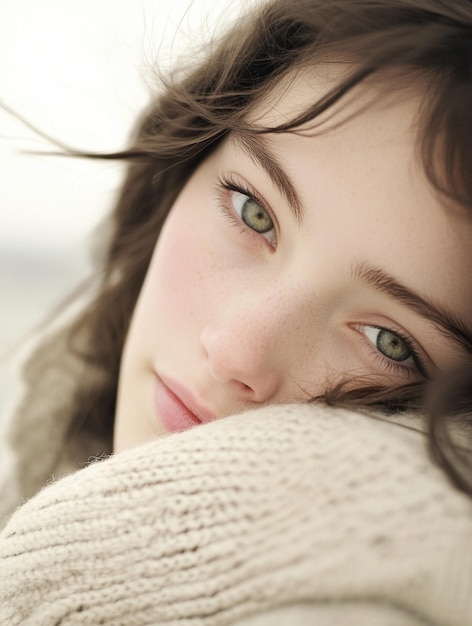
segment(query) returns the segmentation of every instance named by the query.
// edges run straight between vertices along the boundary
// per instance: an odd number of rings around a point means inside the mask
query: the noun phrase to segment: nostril
[[[275,372],[271,368],[272,363],[270,347],[263,345],[255,349],[253,344],[243,341],[234,324],[227,324],[223,326],[207,325],[202,331],[200,337],[200,345],[205,367],[216,382],[228,385],[239,398],[249,402],[266,402],[274,394],[277,384]]]
[[[240,380],[234,379],[229,381],[231,385],[236,392],[244,397],[249,400],[254,400],[257,394],[254,388]]]
[[[237,383],[239,389],[239,393],[245,398],[249,401],[258,402],[258,397],[259,395],[257,391],[256,392],[257,387],[250,386],[242,381],[235,380],[232,382]]]

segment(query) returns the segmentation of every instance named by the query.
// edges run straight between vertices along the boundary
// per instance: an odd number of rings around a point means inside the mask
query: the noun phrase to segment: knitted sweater
[[[0,457],[0,528],[7,523],[0,535],[0,625],[44,626],[81,624],[203,626],[419,626],[423,624],[469,626],[472,622],[472,500],[452,488],[444,474],[427,459],[423,434],[350,411],[316,405],[267,407],[165,437],[107,459],[110,439],[85,429],[67,438],[72,399],[79,379],[89,387],[100,383],[100,373],[80,362],[68,348],[68,327],[43,339],[24,369],[25,394],[8,427]],[[102,458],[84,468],[91,456]]]
[[[274,406],[234,416],[182,433],[174,434],[95,463],[44,488],[15,512],[0,535],[0,625],[104,624],[124,625],[165,624],[175,626],[265,626],[276,624],[284,626],[418,626],[422,624],[469,626],[472,622],[472,501],[451,487],[443,473],[428,460],[421,434],[349,411],[313,405]]]

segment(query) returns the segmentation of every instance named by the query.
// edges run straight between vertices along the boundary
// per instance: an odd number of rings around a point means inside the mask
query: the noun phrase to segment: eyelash
[[[225,217],[229,220],[231,225],[236,226],[242,234],[256,238],[259,242],[261,239],[261,235],[246,225],[239,216],[235,215],[234,208],[228,206],[228,201],[227,192],[235,192],[247,196],[250,200],[261,206],[264,211],[269,215],[274,225],[274,233],[276,221],[273,212],[268,207],[265,201],[258,195],[256,191],[250,188],[246,185],[236,181],[232,176],[228,175],[218,178],[218,183],[216,187],[217,198],[219,202],[219,207],[222,211]],[[263,235],[262,237],[273,249],[275,245],[271,244]]]
[[[219,177],[216,189],[219,207],[232,226],[236,226],[242,234],[261,240],[261,235],[249,227],[235,213],[234,208],[228,206],[228,192],[236,192],[244,195],[261,206],[270,216],[275,226],[276,222],[273,213],[262,198],[252,189],[248,186],[237,181],[230,175]],[[362,326],[369,326],[378,330],[383,330],[395,334],[404,342],[411,354],[412,359],[417,370],[424,378],[428,378],[425,365],[414,346],[415,342],[411,336],[397,328],[390,328],[369,324],[354,324],[356,329],[374,361],[378,362],[384,369],[395,374],[410,377],[414,371],[413,367],[405,365],[386,356],[358,329]]]
[[[410,377],[414,371],[412,367],[403,364],[382,354],[380,350],[373,344],[358,327],[369,327],[389,332],[399,337],[404,342],[411,354],[411,357],[417,370],[424,378],[428,378],[426,367],[423,360],[419,355],[417,350],[414,345],[414,339],[406,333],[396,328],[391,328],[380,326],[373,324],[356,324],[352,326],[360,335],[362,339],[375,361],[379,362],[387,371],[405,376]]]

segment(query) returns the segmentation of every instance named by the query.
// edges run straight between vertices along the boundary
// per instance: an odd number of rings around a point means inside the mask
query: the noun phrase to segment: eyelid
[[[248,183],[243,179],[231,173],[228,173],[218,177],[218,181],[220,189],[228,190],[245,195],[259,204],[269,215],[274,225],[275,239],[278,243],[279,229],[278,222],[273,210],[263,197]],[[249,229],[254,234],[259,237],[260,235]],[[243,221],[242,224],[246,227]]]
[[[361,336],[363,341],[374,350],[376,354],[380,358],[390,367],[394,367],[397,371],[411,374],[417,371],[425,380],[430,378],[425,361],[430,360],[423,349],[419,345],[417,341],[405,330],[401,328],[393,322],[386,324],[380,324],[373,322],[368,323],[364,322],[359,322],[348,325],[352,328]],[[362,327],[369,327],[390,332],[398,336],[407,346],[411,353],[412,358],[414,362],[414,367],[402,364],[402,362],[391,359],[382,353],[362,331]]]

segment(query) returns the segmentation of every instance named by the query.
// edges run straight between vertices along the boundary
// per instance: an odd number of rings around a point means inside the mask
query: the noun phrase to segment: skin
[[[390,101],[380,87],[363,87],[336,115],[320,119],[323,133],[271,134],[265,142],[293,183],[304,214],[302,223],[292,214],[285,196],[264,169],[229,135],[195,172],[178,197],[159,238],[131,323],[121,364],[115,433],[115,450],[119,452],[167,433],[155,410],[152,391],[156,375],[169,377],[185,387],[199,405],[208,409],[218,418],[267,404],[307,401],[341,378],[369,375],[377,381],[393,385],[421,379],[471,356],[458,342],[436,328],[435,324],[363,280],[353,268],[378,267],[426,299],[433,299],[472,326],[470,224],[451,212],[426,181],[417,154],[415,124],[420,98],[407,94]],[[251,120],[263,125],[283,122],[325,93],[328,81],[319,76],[298,76],[288,90],[281,88],[252,114]],[[266,233],[257,233],[241,220],[240,208],[252,209],[247,197],[218,185],[221,177],[256,194],[269,208],[276,229]],[[388,358],[376,345],[381,327],[407,337],[423,365],[419,368],[402,341],[387,333],[387,352],[403,359]],[[260,224],[271,224],[264,212]]]

